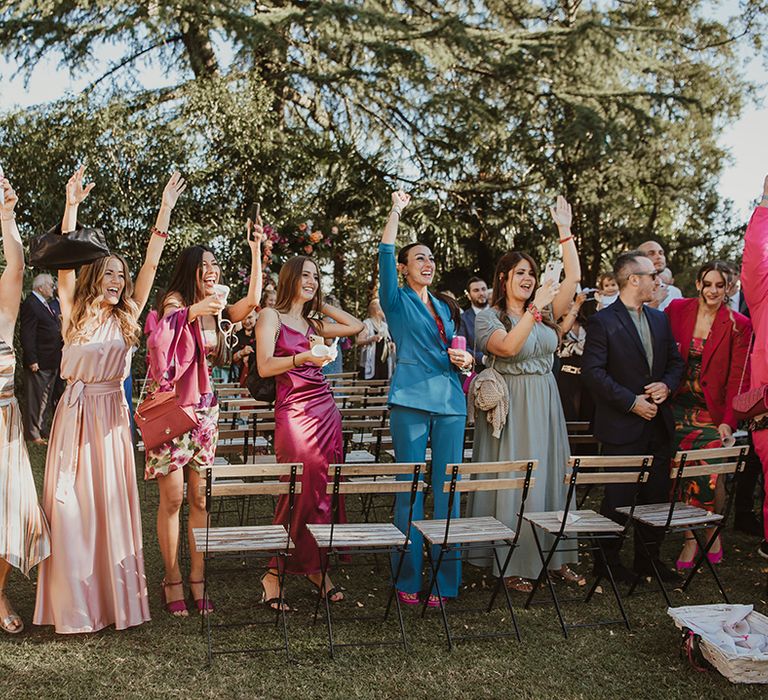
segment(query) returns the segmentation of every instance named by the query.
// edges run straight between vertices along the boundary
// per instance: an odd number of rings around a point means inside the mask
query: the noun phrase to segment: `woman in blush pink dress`
[[[143,556],[141,518],[128,410],[123,388],[132,349],[138,342],[140,330],[137,320],[149,294],[167,234],[171,212],[186,184],[176,172],[165,187],[161,207],[134,290],[127,265],[121,256],[111,255],[82,266],[77,279],[73,270],[58,272],[64,342],[61,375],[68,382],[53,419],[46,461],[43,506],[51,527],[52,554],[40,568],[34,624],[55,626],[56,633],[95,632],[113,623],[118,630],[141,624],[150,619]],[[67,204],[62,225],[62,232],[75,230],[78,206],[94,186],[84,187],[82,166],[67,183]]]
[[[19,634],[24,628],[22,620],[12,607],[5,593],[5,585],[11,568],[16,567],[25,575],[51,552],[48,525],[38,502],[36,489],[24,440],[20,410],[14,395],[14,376],[15,360],[13,348],[14,327],[18,313],[24,274],[24,260],[23,247],[15,221],[14,209],[17,202],[17,197],[8,180],[3,178],[0,171],[0,190],[3,194],[0,211],[3,251],[6,265],[0,278],[0,629],[10,634]]]
[[[329,576],[323,583],[321,552],[306,528],[307,524],[330,523],[332,518],[331,497],[327,494],[328,464],[344,462],[340,412],[337,408],[330,388],[320,368],[334,358],[314,356],[310,349],[310,335],[315,334],[325,338],[345,337],[359,334],[363,329],[363,324],[346,312],[323,303],[317,264],[309,257],[297,256],[284,264],[280,271],[275,308],[261,310],[256,330],[257,366],[261,377],[274,376],[276,381],[275,426],[275,451],[279,463],[303,463],[302,493],[296,498],[291,526],[291,537],[296,546],[287,564],[286,573],[302,575],[333,602],[344,600],[342,590],[333,586]],[[262,580],[265,602],[275,609],[279,606],[280,595],[277,563],[274,559]],[[286,524],[289,516],[288,496],[278,499],[274,524]],[[316,319],[328,316],[336,323],[325,323]],[[342,510],[340,520],[346,520]]]

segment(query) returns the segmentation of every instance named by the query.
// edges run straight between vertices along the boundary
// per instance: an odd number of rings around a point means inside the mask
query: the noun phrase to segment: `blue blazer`
[[[466,415],[466,401],[459,372],[450,362],[447,352],[448,346],[441,339],[436,322],[427,307],[409,286],[399,288],[394,245],[381,243],[379,247],[379,271],[380,281],[379,298],[392,336],[396,344],[396,366],[390,385],[389,404],[445,415]],[[449,344],[455,333],[448,305],[429,294],[430,299],[444,326]]]
[[[647,306],[643,307],[651,332],[653,344],[653,367],[649,368],[647,357],[635,325],[623,303],[618,298],[614,303],[591,317],[588,323],[582,362],[582,380],[595,399],[594,435],[599,441],[614,444],[626,444],[640,439],[647,421],[631,412],[636,396],[644,393],[644,387],[649,383],[659,381],[665,383],[672,393],[679,387],[684,371],[684,363],[678,351],[668,319],[664,313]],[[658,408],[671,439],[674,433],[674,422],[669,398]]]

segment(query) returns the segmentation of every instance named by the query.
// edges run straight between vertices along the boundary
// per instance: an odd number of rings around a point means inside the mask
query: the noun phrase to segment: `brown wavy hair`
[[[137,320],[139,308],[132,298],[133,292],[133,283],[127,261],[120,255],[114,253],[108,256],[82,266],[76,280],[73,305],[70,320],[65,339],[68,345],[86,341],[101,322],[103,297],[101,287],[106,267],[110,259],[116,259],[121,263],[125,279],[125,285],[117,304],[111,307],[109,313],[116,318],[125,341],[128,346],[138,345],[140,334],[140,327]]]
[[[294,298],[298,295],[302,280],[303,264],[308,261],[314,265],[318,273],[318,287],[313,297],[305,303],[302,309],[302,316],[313,329],[317,331],[322,327],[322,316],[323,298],[319,281],[320,269],[315,259],[304,255],[298,255],[288,260],[280,269],[276,293],[275,309],[279,312],[286,313],[290,311]]]
[[[521,251],[512,251],[503,255],[499,260],[495,269],[493,285],[493,293],[490,306],[497,310],[499,317],[508,332],[513,327],[507,315],[506,300],[506,285],[510,273],[516,268],[518,264],[524,261],[530,265],[535,280],[533,289],[530,296],[524,303],[524,311],[532,303],[539,286],[539,274],[538,267],[530,255]],[[561,334],[560,330],[552,316],[551,307],[547,309],[540,309],[543,324],[556,331],[559,342]]]
[[[703,298],[703,286],[704,277],[711,271],[718,272],[722,277],[726,290],[722,304],[727,309],[732,326],[733,332],[738,332],[738,329],[733,312],[729,304],[730,299],[727,293],[727,289],[731,284],[733,280],[734,274],[732,266],[727,262],[720,260],[714,260],[706,263],[699,268],[696,277],[696,282],[701,283],[702,288],[698,293],[699,298]]]

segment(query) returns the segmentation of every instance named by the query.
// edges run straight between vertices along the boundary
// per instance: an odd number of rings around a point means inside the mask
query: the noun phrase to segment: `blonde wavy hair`
[[[140,334],[140,327],[137,321],[138,313],[138,305],[132,300],[133,284],[127,262],[121,255],[113,254],[82,266],[76,280],[73,304],[70,321],[65,340],[69,344],[84,342],[92,335],[93,331],[102,321],[103,305],[103,295],[101,289],[106,267],[110,259],[114,258],[121,263],[125,279],[125,285],[117,304],[111,307],[110,312],[117,320],[124,339],[128,346],[138,345]]]

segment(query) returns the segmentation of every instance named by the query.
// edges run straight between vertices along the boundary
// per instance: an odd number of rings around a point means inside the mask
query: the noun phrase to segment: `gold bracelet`
[[[296,354],[293,354],[292,357],[292,361],[293,367],[297,367],[296,362]]]

